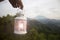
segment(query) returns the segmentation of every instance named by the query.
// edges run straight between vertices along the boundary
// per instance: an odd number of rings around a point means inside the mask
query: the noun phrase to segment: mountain
[[[29,29],[33,28],[33,27],[36,28],[38,32],[45,32],[45,33],[59,33],[60,32],[60,27],[52,23],[52,24],[51,23],[45,24],[40,22],[40,21],[34,19],[29,19],[27,21],[28,22],[28,27],[30,27]],[[49,19],[48,19],[49,20]],[[46,20],[45,21],[46,21]],[[49,21],[48,21],[49,22]]]
[[[60,26],[60,20],[52,19],[47,18],[43,16],[38,16],[34,18],[36,19],[36,20],[44,24],[54,24],[58,26]]]
[[[42,23],[46,24],[47,22],[48,24],[49,19],[43,16],[39,16],[35,17],[36,20],[41,22]]]

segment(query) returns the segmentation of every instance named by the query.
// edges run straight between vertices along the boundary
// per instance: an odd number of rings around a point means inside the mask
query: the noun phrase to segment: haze
[[[60,19],[60,0],[22,0],[24,6],[23,10],[24,8],[23,13],[24,13],[26,17],[33,18],[34,18],[39,15],[42,16],[44,16],[51,19]],[[15,15],[17,13],[17,9],[19,12],[18,8],[13,8],[9,2],[7,1],[9,0],[4,0],[6,1],[0,2],[0,16],[3,16],[8,14],[13,15]]]

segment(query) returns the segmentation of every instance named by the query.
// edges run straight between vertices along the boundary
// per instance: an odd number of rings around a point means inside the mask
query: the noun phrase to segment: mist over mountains
[[[54,24],[58,26],[60,26],[60,20],[54,19],[50,19],[43,16],[37,16],[35,19],[40,22],[44,24]]]
[[[43,31],[42,32],[55,33],[60,33],[60,20],[53,19],[49,19],[43,16],[38,16],[34,19],[29,19],[28,17],[28,25],[30,28],[35,27],[39,32]]]

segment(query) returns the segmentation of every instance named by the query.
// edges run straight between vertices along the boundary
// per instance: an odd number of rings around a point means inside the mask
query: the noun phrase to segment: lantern
[[[14,33],[17,34],[26,34],[27,32],[27,18],[23,16],[20,14],[20,16],[16,17],[15,20],[14,29]]]

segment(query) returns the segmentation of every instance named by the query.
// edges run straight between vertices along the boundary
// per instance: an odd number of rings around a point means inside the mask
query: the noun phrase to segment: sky
[[[22,0],[24,6],[23,10],[23,14],[24,13],[26,17],[33,18],[34,18],[39,15],[42,16],[44,16],[51,19],[60,19],[60,0]],[[2,2],[0,2],[0,16],[3,16],[8,14],[13,15],[14,15],[21,10],[17,8],[13,8],[9,2],[10,1],[6,0]]]

